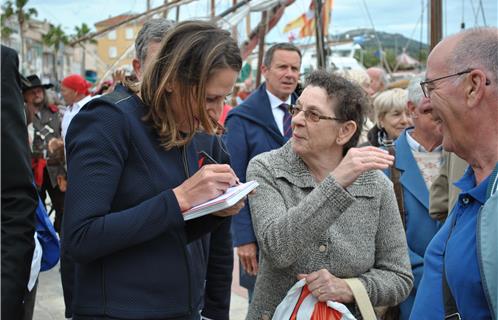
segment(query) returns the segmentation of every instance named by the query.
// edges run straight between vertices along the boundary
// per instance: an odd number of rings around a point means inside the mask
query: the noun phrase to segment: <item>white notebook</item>
[[[202,204],[196,206],[186,211],[183,215],[185,221],[206,215],[215,212],[228,208],[234,205],[258,186],[258,182],[254,181],[249,181],[227,189],[227,191],[221,195]]]

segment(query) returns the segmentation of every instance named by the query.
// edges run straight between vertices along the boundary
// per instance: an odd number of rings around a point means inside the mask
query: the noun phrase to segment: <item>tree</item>
[[[56,82],[58,80],[57,65],[57,59],[61,45],[61,44],[66,45],[69,41],[67,36],[62,29],[61,25],[56,26],[50,25],[50,29],[46,34],[42,36],[43,43],[49,47],[54,47],[53,64],[53,70]]]
[[[3,43],[9,40],[11,35],[13,32],[12,27],[11,29],[8,25],[7,27],[6,21],[8,20],[8,17],[6,17],[5,10],[6,9],[2,8],[2,12],[3,12],[0,16],[1,38]]]
[[[5,23],[4,19],[8,19],[15,15],[19,26],[20,46],[20,55],[23,62],[25,57],[24,38],[24,34],[25,28],[30,19],[38,14],[35,8],[25,8],[29,0],[16,0],[14,5],[14,2],[9,0],[5,2],[5,3],[2,7],[3,14],[2,15],[2,37],[6,36],[8,37],[12,32],[12,30],[4,25]]]
[[[82,23],[81,26],[75,26],[75,30],[76,34],[72,37],[75,39],[78,39],[87,35],[92,32],[86,23]],[[84,43],[87,43],[96,44],[97,42],[94,38],[83,41],[83,45],[80,41],[80,46],[81,46],[83,50],[82,59],[81,70],[81,74],[84,78],[86,69],[85,65],[86,59],[86,49]]]

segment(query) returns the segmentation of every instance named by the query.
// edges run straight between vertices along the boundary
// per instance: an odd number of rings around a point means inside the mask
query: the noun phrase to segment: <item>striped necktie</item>
[[[289,106],[287,103],[283,103],[278,107],[284,112],[283,121],[283,130],[284,134],[283,135],[286,139],[287,140],[291,138],[292,136],[291,118],[291,114],[289,112]]]

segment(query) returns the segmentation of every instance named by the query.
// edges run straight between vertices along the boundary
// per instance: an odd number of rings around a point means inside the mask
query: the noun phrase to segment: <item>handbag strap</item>
[[[406,220],[404,206],[403,188],[400,182],[400,178],[401,174],[394,164],[390,168],[390,178],[393,184],[395,195],[397,202],[400,215],[403,227],[406,231]],[[394,141],[392,140],[385,139],[383,142],[389,153],[395,157],[396,157],[396,151],[394,145]]]
[[[353,293],[356,303],[364,320],[375,320],[377,319],[372,305],[369,297],[365,288],[361,282],[358,278],[350,278],[348,279],[344,279],[351,289]]]

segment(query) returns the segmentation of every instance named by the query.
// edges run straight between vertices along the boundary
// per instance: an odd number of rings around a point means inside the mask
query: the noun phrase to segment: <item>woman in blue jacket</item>
[[[76,263],[76,273],[73,310],[75,319],[198,319],[204,283],[204,279],[195,275],[197,251],[192,251],[188,244],[213,230],[229,216],[238,212],[243,205],[243,201],[230,209],[185,222],[181,213],[219,195],[236,182],[237,178],[229,165],[213,164],[199,168],[197,132],[201,131],[210,134],[213,141],[217,139],[215,135],[219,130],[216,120],[209,117],[205,107],[223,104],[225,98],[231,91],[241,67],[241,58],[237,44],[228,33],[207,22],[189,21],[179,24],[168,33],[163,40],[156,59],[146,70],[138,95],[122,89],[92,101],[84,107],[71,123],[66,137],[68,166],[68,185],[63,236],[63,246]],[[215,157],[222,152],[220,143],[211,143],[207,149]]]

